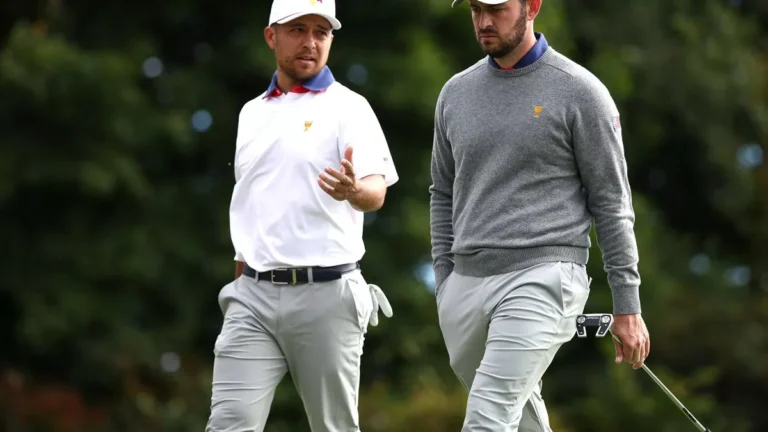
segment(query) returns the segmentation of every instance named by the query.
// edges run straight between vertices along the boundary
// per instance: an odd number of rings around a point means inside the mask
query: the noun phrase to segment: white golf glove
[[[369,320],[370,325],[374,326],[378,326],[378,312],[380,308],[382,312],[387,318],[392,317],[393,313],[391,306],[387,298],[381,289],[377,285],[369,284],[369,289],[373,306]]]

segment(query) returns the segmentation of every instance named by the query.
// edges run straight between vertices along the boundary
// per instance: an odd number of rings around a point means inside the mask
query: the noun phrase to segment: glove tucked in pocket
[[[372,305],[373,305],[369,322],[370,325],[374,326],[378,326],[378,312],[381,308],[382,313],[388,318],[392,317],[393,313],[390,303],[382,290],[376,285],[372,284],[368,284],[371,297]]]

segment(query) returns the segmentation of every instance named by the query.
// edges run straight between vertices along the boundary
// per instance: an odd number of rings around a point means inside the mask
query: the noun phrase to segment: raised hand
[[[330,196],[339,201],[347,200],[355,195],[358,191],[358,187],[357,180],[352,162],[353,151],[353,147],[347,147],[344,157],[338,170],[330,167],[326,168],[320,175],[318,181],[319,186]]]

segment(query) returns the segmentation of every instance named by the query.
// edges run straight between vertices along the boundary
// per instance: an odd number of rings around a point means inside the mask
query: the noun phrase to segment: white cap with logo
[[[335,30],[341,29],[341,23],[335,16],[336,9],[335,0],[273,0],[269,21],[269,25],[276,24],[283,24],[301,16],[313,14],[321,16],[327,19]]]
[[[477,0],[483,3],[493,5],[502,4],[507,2],[509,0]],[[462,0],[453,0],[451,7],[452,6],[453,7],[462,2],[464,1]]]

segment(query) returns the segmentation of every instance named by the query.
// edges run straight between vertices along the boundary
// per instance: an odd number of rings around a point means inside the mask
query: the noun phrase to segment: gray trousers
[[[541,379],[560,347],[575,336],[575,317],[583,312],[588,298],[591,279],[587,275],[585,266],[562,262],[542,264],[518,271],[487,277],[474,277],[451,273],[436,293],[440,326],[450,358],[451,366],[461,382],[469,391],[463,432],[551,432],[548,415],[541,393]]]
[[[219,295],[219,304],[224,315],[223,327],[215,343],[211,411],[205,432],[260,432],[264,430],[276,388],[288,371],[303,402],[312,432],[359,432],[358,408],[359,371],[364,339],[373,305],[369,288],[358,269],[337,281],[298,285],[278,285],[242,276],[223,288]]]

